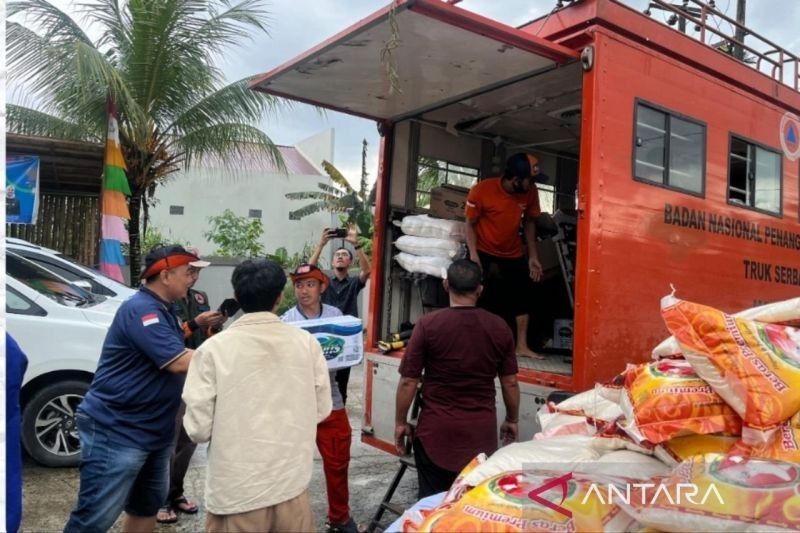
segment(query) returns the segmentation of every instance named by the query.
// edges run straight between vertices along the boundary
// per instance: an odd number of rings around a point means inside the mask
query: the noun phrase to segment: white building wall
[[[228,208],[239,216],[249,216],[250,210],[261,210],[264,233],[261,240],[268,254],[280,247],[285,247],[290,254],[302,251],[304,244],[318,242],[322,228],[337,226],[339,219],[327,212],[316,213],[297,221],[289,220],[289,212],[302,207],[313,200],[286,200],[285,193],[292,192],[318,190],[319,181],[330,185],[330,178],[326,175],[285,175],[263,170],[237,169],[196,168],[177,173],[156,191],[157,205],[150,210],[150,225],[161,232],[166,239],[188,243],[199,248],[202,255],[214,255],[217,246],[203,236],[210,228],[208,217],[222,214]],[[170,214],[170,206],[183,206],[183,214]],[[331,160],[318,148],[315,155]],[[320,144],[326,144],[332,152],[330,140],[324,138]]]

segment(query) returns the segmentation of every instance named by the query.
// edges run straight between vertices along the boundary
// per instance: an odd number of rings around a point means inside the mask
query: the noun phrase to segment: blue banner
[[[39,157],[33,156],[8,156],[6,160],[6,223],[35,224],[38,215],[39,195]]]

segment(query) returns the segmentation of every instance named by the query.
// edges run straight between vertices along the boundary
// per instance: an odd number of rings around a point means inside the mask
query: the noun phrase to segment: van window
[[[782,214],[781,196],[782,190],[782,163],[780,154],[775,151],[767,149],[732,135],[730,142],[728,201],[733,204],[756,209],[770,213]]]
[[[430,192],[434,187],[444,184],[449,184],[465,188],[469,188],[477,183],[479,173],[478,169],[459,165],[428,157],[420,156],[418,160],[416,187],[416,207],[426,209],[430,207],[431,196]]]
[[[636,123],[634,145],[634,175],[635,179],[652,183],[698,195],[704,195],[706,126],[698,122],[643,103],[636,103]]]

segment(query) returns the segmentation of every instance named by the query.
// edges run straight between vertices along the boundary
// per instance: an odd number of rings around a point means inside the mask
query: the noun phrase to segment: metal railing
[[[699,32],[698,40],[751,66],[757,70],[800,92],[800,57],[784,49],[735,20],[700,0],[683,0],[682,5],[676,5],[663,0],[651,0],[651,6],[657,6],[664,11],[672,12],[678,18],[694,24],[694,30]],[[714,18],[720,19],[733,26],[734,32],[755,39],[760,50],[724,32]],[[706,41],[712,34],[722,39],[720,43],[713,44]],[[744,51],[752,54],[753,58],[744,59]],[[727,46],[728,50],[722,50],[720,46]],[[712,20],[717,27],[710,26]]]

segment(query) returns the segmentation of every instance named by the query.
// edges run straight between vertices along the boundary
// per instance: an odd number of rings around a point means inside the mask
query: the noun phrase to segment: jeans
[[[108,531],[123,511],[134,516],[144,517],[155,516],[167,494],[169,478],[169,463],[172,445],[153,451],[144,450],[111,442],[108,431],[89,416],[79,412],[76,416],[81,445],[80,486],[78,501],[65,527],[64,532],[88,533]]]

